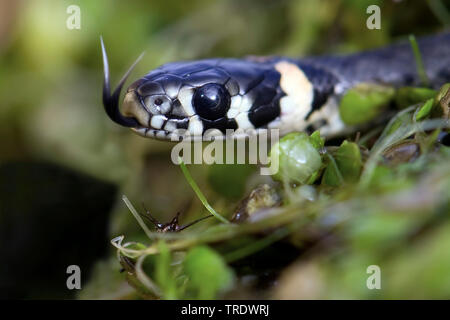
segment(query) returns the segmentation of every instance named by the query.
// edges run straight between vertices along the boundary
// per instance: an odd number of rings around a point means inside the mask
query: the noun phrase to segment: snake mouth
[[[176,142],[185,140],[183,135],[179,135],[175,132],[170,132],[165,130],[149,128],[147,127],[139,126],[137,127],[131,128],[133,132],[134,132],[141,136],[155,138],[159,140],[171,140]]]
[[[138,94],[133,87],[130,87],[125,95],[122,107],[123,115],[136,120],[136,124],[130,127],[134,132],[141,136],[155,138],[161,140],[167,140],[178,141],[185,140],[188,135],[185,129],[179,129],[175,127],[171,130],[166,130],[161,127],[156,127],[152,125],[152,118],[157,117],[163,118],[162,122],[166,123],[175,120],[169,119],[166,115],[158,114],[152,114],[147,108]]]
[[[184,129],[177,129],[174,131],[169,131],[160,129],[156,129],[142,126],[138,126],[130,129],[134,132],[143,137],[147,137],[154,138],[158,140],[170,141],[177,142],[196,142],[200,141],[209,142],[216,141],[250,139],[253,137],[257,137],[263,133],[265,133],[267,137],[271,137],[273,134],[264,128],[257,129],[239,130],[239,129],[228,134],[220,134],[217,131],[216,134],[209,134],[195,135]]]

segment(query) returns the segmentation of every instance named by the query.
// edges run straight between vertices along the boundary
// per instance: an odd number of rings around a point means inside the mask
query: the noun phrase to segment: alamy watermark
[[[381,10],[379,6],[377,5],[371,5],[367,7],[366,12],[366,13],[371,15],[367,18],[366,23],[367,28],[371,30],[375,29],[380,30],[381,28]]]
[[[366,285],[369,290],[377,289],[381,289],[381,270],[379,266],[377,265],[369,265],[366,270],[367,274],[372,274],[367,278],[366,282]]]
[[[79,290],[81,289],[81,270],[79,266],[77,265],[71,265],[67,267],[66,272],[66,273],[70,275],[67,277],[66,284],[67,288],[70,290],[76,289]]]
[[[66,25],[67,29],[72,30],[77,29],[81,29],[81,10],[79,6],[77,5],[69,5],[66,10],[66,12],[69,16],[66,20]]]
[[[257,164],[261,165],[260,171],[261,175],[272,175],[277,173],[279,168],[279,159],[276,157],[268,157],[271,146],[279,141],[280,134],[279,129],[259,129],[256,134],[256,130],[240,131],[235,131],[231,129],[227,129],[223,137],[218,138],[213,134],[218,130],[207,130],[202,136],[209,144],[203,146],[204,141],[193,139],[186,139],[190,137],[188,131],[178,130],[176,135],[174,135],[173,141],[178,141],[177,137],[183,136],[185,139],[177,144],[172,148],[171,155],[171,159],[174,164],[179,164],[180,157],[185,164]]]

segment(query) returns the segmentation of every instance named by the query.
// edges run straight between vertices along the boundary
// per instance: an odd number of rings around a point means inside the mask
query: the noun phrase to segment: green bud
[[[279,171],[272,177],[277,180],[298,183],[302,184],[307,183],[311,183],[310,178],[320,170],[322,164],[322,160],[318,150],[323,141],[320,141],[321,137],[317,134],[312,138],[302,132],[295,132],[287,135],[272,147],[270,154],[272,163],[277,157],[279,161]]]

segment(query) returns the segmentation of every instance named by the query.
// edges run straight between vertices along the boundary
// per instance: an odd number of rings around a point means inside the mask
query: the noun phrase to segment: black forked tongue
[[[138,127],[139,125],[138,121],[135,118],[123,116],[120,112],[119,107],[119,103],[120,93],[123,86],[127,78],[135,66],[139,61],[143,55],[142,53],[138,58],[132,65],[125,74],[120,81],[117,87],[111,95],[110,88],[110,80],[108,60],[105,48],[102,37],[100,37],[102,51],[104,71],[103,99],[103,104],[106,112],[110,118],[110,119],[119,124],[126,127]]]

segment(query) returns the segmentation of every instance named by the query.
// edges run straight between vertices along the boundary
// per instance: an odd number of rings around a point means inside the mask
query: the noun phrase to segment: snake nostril
[[[151,114],[166,114],[171,111],[172,106],[172,102],[171,99],[164,95],[153,95],[144,98],[144,103],[148,110]]]

